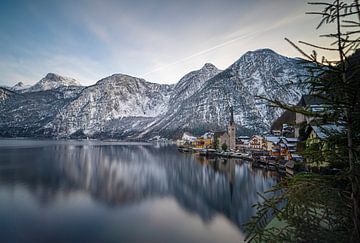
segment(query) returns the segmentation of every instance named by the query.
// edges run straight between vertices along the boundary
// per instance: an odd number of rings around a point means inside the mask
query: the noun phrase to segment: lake
[[[216,159],[208,160],[193,154],[179,153],[174,145],[158,144],[91,141],[62,141],[1,139],[0,144],[0,242],[52,242],[84,242],[89,243],[128,242],[241,242],[244,238],[243,226],[256,212],[252,205],[261,199],[256,192],[264,192],[277,183],[278,177],[273,173],[254,168],[247,162],[233,159],[225,160]]]

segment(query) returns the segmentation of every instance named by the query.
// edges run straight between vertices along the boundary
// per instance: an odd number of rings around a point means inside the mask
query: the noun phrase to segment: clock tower
[[[236,144],[236,125],[234,121],[233,108],[234,107],[230,107],[230,121],[228,127],[229,142],[229,146],[230,150],[235,150]]]

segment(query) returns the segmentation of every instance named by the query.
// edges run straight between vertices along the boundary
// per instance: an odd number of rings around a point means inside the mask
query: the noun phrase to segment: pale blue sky
[[[12,85],[20,81],[30,85],[36,82],[49,72],[53,72],[78,79],[83,85],[91,85],[100,79],[115,73],[124,73],[158,83],[175,83],[188,72],[199,68],[207,62],[211,62],[219,68],[225,69],[247,51],[262,48],[270,48],[281,54],[289,56],[298,56],[297,52],[284,41],[284,36],[296,40],[313,41],[318,34],[314,29],[318,19],[304,14],[310,8],[304,0],[197,0],[166,0],[126,1],[104,0],[0,0],[0,85]]]

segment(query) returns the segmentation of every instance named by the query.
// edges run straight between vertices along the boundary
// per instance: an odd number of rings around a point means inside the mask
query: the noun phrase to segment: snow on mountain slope
[[[73,99],[63,95],[65,94],[58,90],[48,90],[46,91],[27,93],[19,93],[8,91],[6,93],[7,98],[1,102],[1,97],[0,100],[0,136],[9,137],[23,137],[44,136],[44,128],[46,124],[53,120],[60,110],[69,103]],[[2,92],[0,87],[0,98]]]
[[[213,77],[217,74],[221,72],[221,70],[217,69],[213,64],[207,63],[199,70],[193,71],[187,74],[182,78],[180,80],[176,85],[174,88],[174,94],[172,97],[171,102],[172,104],[179,103],[184,100],[191,96],[201,88],[205,83],[207,81]]]
[[[107,123],[116,120],[121,122],[122,118],[131,117],[156,117],[167,111],[169,99],[172,93],[172,86],[147,82],[145,80],[121,74],[115,74],[97,82],[95,85],[85,88],[80,94],[78,98],[73,101],[62,110],[53,122],[48,124],[47,128],[55,129],[56,133],[68,135],[78,131],[82,131],[86,134],[91,134],[100,133],[104,130]]]
[[[159,135],[172,138],[179,136],[184,132],[190,132],[199,135],[204,131],[225,129],[229,119],[230,105],[234,108],[235,120],[241,133],[263,132],[268,130],[271,124],[281,113],[280,109],[269,107],[265,101],[257,98],[257,96],[265,96],[272,99],[276,98],[286,102],[295,104],[299,99],[304,89],[288,83],[297,81],[307,75],[306,67],[299,60],[282,56],[269,49],[262,49],[245,53],[242,57],[224,71],[218,70],[214,65],[207,63],[199,70],[191,72],[183,77],[176,85],[168,85],[151,83],[141,79],[122,74],[115,74],[99,81],[94,85],[87,87],[81,87],[75,79],[65,78],[55,74],[49,74],[25,92],[14,92],[4,89],[0,89],[0,109],[1,113],[0,134],[8,136],[35,136],[76,136],[130,138],[143,139]]]
[[[300,98],[302,92],[302,88],[288,85],[290,81],[295,82],[303,78],[307,73],[304,67],[297,59],[293,59],[282,56],[269,49],[262,49],[252,52],[248,52],[226,70],[207,81],[203,87],[182,102],[178,109],[170,109],[149,131],[150,135],[159,133],[167,136],[174,134],[177,136],[186,131],[192,132],[198,134],[210,129],[216,130],[225,129],[229,118],[229,110],[230,106],[234,107],[235,120],[238,126],[240,131],[247,133],[255,132],[263,132],[268,130],[272,121],[281,115],[281,110],[269,107],[264,100],[257,99],[257,96],[265,96],[272,99],[277,98],[288,103],[296,103]]]
[[[52,73],[48,73],[46,76],[34,85],[27,89],[27,92],[33,92],[49,90],[54,89],[61,87],[72,86],[81,86],[81,84],[76,80],[72,78],[60,76],[60,75]]]
[[[135,138],[141,138],[149,135],[149,133],[154,135],[158,132],[157,128],[154,131],[154,127],[156,127],[160,124],[163,124],[163,120],[171,118],[176,111],[182,106],[183,102],[200,90],[206,83],[209,80],[221,72],[221,70],[217,69],[214,65],[210,63],[206,63],[201,69],[193,71],[187,74],[183,77],[180,80],[175,86],[169,103],[169,108],[167,112],[163,116],[159,116],[154,120],[149,123],[144,127],[140,127],[137,129],[141,132]],[[163,133],[161,134],[168,137],[173,137],[173,131],[167,131],[168,135]]]
[[[30,88],[32,86],[30,85],[26,85],[22,82],[18,82],[17,84],[10,88],[12,91],[23,92]]]

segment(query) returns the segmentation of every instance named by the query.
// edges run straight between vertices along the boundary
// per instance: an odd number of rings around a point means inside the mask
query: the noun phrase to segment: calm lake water
[[[58,141],[14,140],[0,140],[0,242],[85,242],[89,243],[126,242],[242,242],[244,237],[242,225],[256,212],[251,206],[260,199],[256,192],[264,192],[277,182],[277,177],[269,172],[251,168],[249,163],[238,160],[207,160],[196,155],[179,153],[174,145],[153,145],[137,143],[125,143],[86,141]]]

